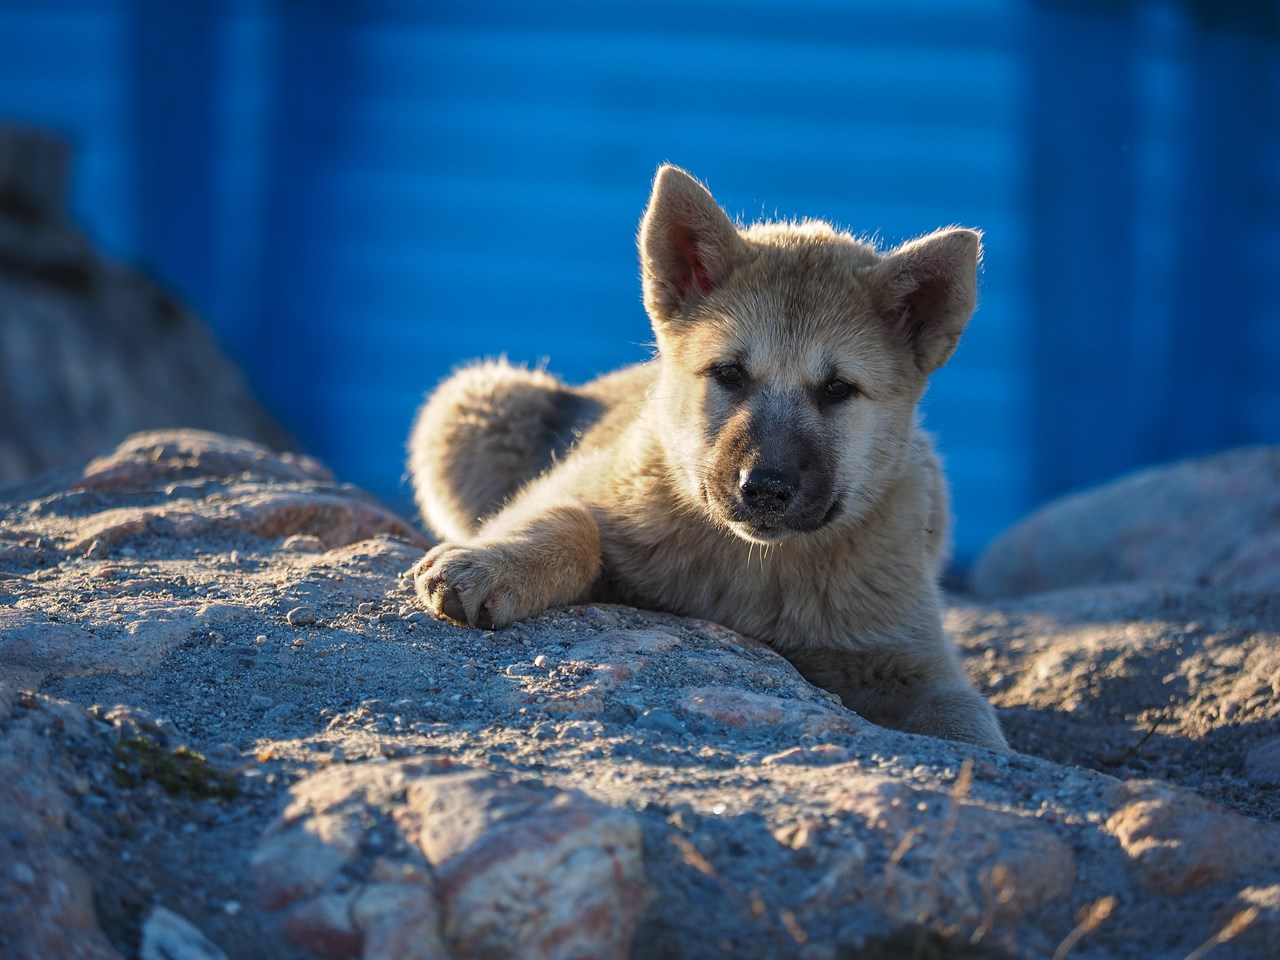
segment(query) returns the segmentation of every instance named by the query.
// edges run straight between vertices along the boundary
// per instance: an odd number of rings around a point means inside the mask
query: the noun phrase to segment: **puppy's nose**
[[[739,485],[740,494],[744,504],[754,509],[773,512],[782,512],[796,493],[797,477],[793,472],[773,468],[757,467],[740,470]]]

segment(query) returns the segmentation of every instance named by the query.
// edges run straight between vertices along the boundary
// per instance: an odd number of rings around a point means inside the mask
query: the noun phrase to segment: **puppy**
[[[497,629],[555,606],[588,601],[615,602],[709,619],[770,644],[809,678],[873,723],[1007,750],[992,706],[971,687],[942,624],[937,579],[948,541],[947,489],[930,438],[918,426],[917,407],[929,376],[948,360],[975,306],[980,236],[967,229],[943,229],[885,252],[821,222],[761,223],[739,230],[700,183],[677,167],[661,167],[639,233],[644,299],[656,338],[657,358],[572,389],[546,373],[492,361],[465,367],[441,384],[419,412],[409,444],[410,467],[422,515],[442,540],[415,568],[416,592],[427,611],[462,625]]]

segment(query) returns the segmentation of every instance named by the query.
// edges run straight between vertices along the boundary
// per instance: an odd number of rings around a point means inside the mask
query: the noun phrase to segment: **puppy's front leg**
[[[939,630],[936,640],[905,651],[901,644],[854,651],[787,651],[785,655],[810,682],[836,693],[845,705],[873,723],[908,732],[967,742],[999,750],[1009,750],[992,705],[968,682],[960,662]]]
[[[422,605],[436,616],[464,625],[494,630],[554,607],[584,599],[599,574],[600,564],[599,530],[589,511],[579,503],[570,501],[542,507],[534,512],[522,511],[518,518],[499,515],[473,540],[464,544],[443,543],[429,551],[414,569],[415,588]]]

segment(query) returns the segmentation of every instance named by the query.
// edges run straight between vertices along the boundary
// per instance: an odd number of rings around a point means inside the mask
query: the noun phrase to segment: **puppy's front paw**
[[[902,729],[953,740],[968,742],[996,750],[1006,751],[1010,749],[1000,727],[995,711],[987,700],[975,690],[964,687],[938,692],[924,697],[902,724]]]
[[[462,546],[445,543],[436,547],[426,554],[414,569],[415,590],[424,608],[435,615],[460,625],[488,629],[501,628],[516,620],[540,611],[525,609],[516,572],[502,551],[493,548]]]

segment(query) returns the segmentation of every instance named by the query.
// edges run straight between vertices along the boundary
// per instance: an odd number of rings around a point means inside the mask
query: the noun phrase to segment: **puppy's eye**
[[[714,367],[711,372],[714,377],[721,385],[732,388],[740,387],[745,381],[746,375],[741,366],[735,363],[725,363]]]
[[[858,391],[855,385],[845,380],[838,378],[833,378],[824,384],[822,388],[822,396],[824,400],[833,401],[845,400],[856,395]]]

